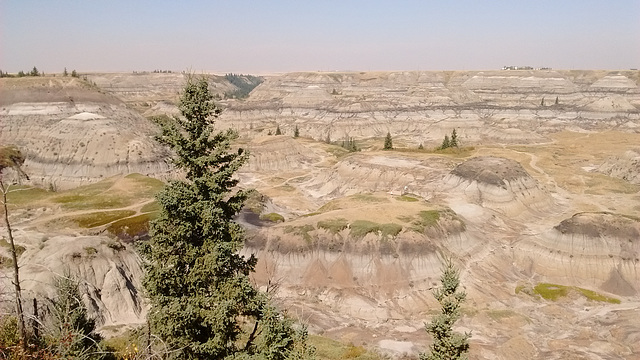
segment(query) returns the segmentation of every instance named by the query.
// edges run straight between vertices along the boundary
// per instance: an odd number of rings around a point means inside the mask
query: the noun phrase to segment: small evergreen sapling
[[[390,132],[388,132],[385,138],[385,140],[383,150],[392,150],[393,148],[392,138]]]
[[[466,297],[466,293],[462,291],[458,291],[459,283],[459,272],[454,266],[451,259],[447,259],[441,275],[441,288],[432,291],[434,296],[441,306],[441,313],[433,318],[431,323],[425,326],[426,331],[433,336],[433,343],[431,344],[429,353],[424,353],[420,354],[420,360],[450,360],[467,359],[466,354],[469,349],[468,339],[472,336],[470,333],[461,334],[453,331],[453,325],[460,317],[460,306]]]

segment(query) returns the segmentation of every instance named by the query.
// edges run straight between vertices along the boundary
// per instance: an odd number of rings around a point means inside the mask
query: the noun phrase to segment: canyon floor
[[[242,136],[237,145],[248,149],[252,157],[239,174],[242,187],[258,190],[238,219],[247,229],[246,253],[256,253],[260,260],[253,278],[258,286],[278,289],[273,296],[294,318],[309,325],[310,331],[394,357],[414,357],[432,341],[422,328],[440,308],[430,292],[437,286],[444,258],[453,258],[468,296],[455,329],[472,332],[470,359],[637,359],[640,355],[640,100],[639,72],[524,72],[300,73],[269,77],[244,100],[222,100],[225,109],[217,125],[237,129]],[[179,74],[120,75],[88,74],[86,82],[57,78],[31,83],[7,81],[0,83],[1,102],[0,140],[26,148],[26,171],[36,175],[32,183],[15,187],[9,198],[17,242],[25,249],[19,260],[28,294],[50,293],[52,275],[69,269],[86,280],[83,294],[106,334],[143,322],[146,309],[140,290],[141,269],[133,244],[144,239],[147,223],[158,209],[152,198],[164,179],[175,176],[165,161],[167,153],[153,141],[153,125],[144,116],[175,112],[176,90],[183,79]],[[440,150],[435,149],[454,128],[460,135],[460,148]],[[345,137],[354,138],[361,151],[350,152],[339,146]],[[387,130],[392,133],[395,150],[381,150]],[[286,135],[267,135],[279,125]],[[292,137],[294,127],[300,128],[300,137]],[[229,89],[228,83],[214,88]]]

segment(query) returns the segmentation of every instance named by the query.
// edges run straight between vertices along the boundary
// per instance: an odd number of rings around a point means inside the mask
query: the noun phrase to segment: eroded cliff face
[[[387,132],[415,147],[422,143],[426,146],[438,146],[444,135],[457,128],[463,145],[492,142],[505,143],[537,143],[546,141],[546,134],[569,128],[588,130],[621,129],[636,132],[639,128],[640,91],[637,71],[606,72],[602,71],[550,71],[401,72],[323,73],[295,73],[271,77],[255,89],[246,101],[229,103],[220,120],[227,125],[243,131],[248,136],[274,129],[277,123],[289,135],[297,125],[301,135],[324,141],[328,137],[335,141],[348,136],[356,138],[384,137]]]
[[[79,282],[79,289],[91,317],[95,319],[98,327],[110,327],[119,331],[124,326],[136,326],[145,322],[147,308],[142,295],[141,279],[143,274],[140,259],[130,245],[125,245],[105,236],[79,236],[59,235],[55,236],[32,231],[19,231],[14,234],[16,243],[26,249],[19,259],[21,283],[24,303],[30,305],[33,298],[38,298],[41,302],[45,299],[53,299],[56,295],[54,285],[56,277],[70,277]],[[3,277],[2,282],[5,289],[12,288],[8,277]],[[31,315],[32,309],[26,305],[26,312]],[[2,297],[11,298],[10,293],[4,293]]]
[[[170,168],[165,161],[169,153],[152,138],[156,128],[152,123],[127,107],[119,100],[82,80],[74,78],[46,78],[4,79],[0,80],[0,142],[4,144],[14,144],[19,147],[26,157],[24,168],[34,184],[47,188],[62,189],[120,174],[139,173],[159,177],[166,177]]]

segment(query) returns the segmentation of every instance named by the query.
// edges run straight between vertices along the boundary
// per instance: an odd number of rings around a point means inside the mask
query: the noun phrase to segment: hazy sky
[[[487,0],[394,1],[304,0],[289,1],[101,0],[0,0],[0,70],[12,72],[31,69],[34,65],[46,72],[61,72],[64,67],[81,71],[150,71],[156,69],[249,73],[350,70],[409,70],[498,69],[505,65],[523,65],[569,69],[617,69],[640,68],[640,0],[545,0],[509,1]]]

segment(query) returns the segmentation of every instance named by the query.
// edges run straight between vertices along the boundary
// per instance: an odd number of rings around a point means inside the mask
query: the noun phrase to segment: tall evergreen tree
[[[393,149],[392,138],[390,132],[388,132],[385,138],[384,146],[383,149],[385,150],[389,150]]]
[[[281,129],[280,128],[278,123],[275,133],[275,135],[282,135]]]
[[[248,278],[257,261],[253,255],[247,258],[237,254],[244,242],[243,230],[233,219],[242,207],[248,192],[233,189],[239,181],[233,175],[247,161],[247,154],[241,149],[231,153],[230,144],[238,135],[234,130],[213,133],[214,120],[220,112],[213,102],[206,78],[189,77],[180,101],[181,118],[158,120],[162,131],[157,140],[175,150],[174,165],[185,172],[186,181],[172,180],[156,197],[162,209],[160,215],[151,225],[149,241],[142,246],[141,252],[145,260],[146,275],[143,282],[152,306],[148,317],[153,331],[175,349],[171,356],[181,359],[212,359],[245,358],[266,352],[284,353],[293,347],[290,326],[275,326],[273,321],[283,317],[274,315],[266,296],[255,289]],[[264,331],[270,332],[271,339],[278,338],[277,344],[272,345],[256,334],[264,335]],[[250,335],[243,331],[248,328],[254,328]]]
[[[299,130],[297,124],[295,127],[294,134],[294,138],[298,138],[299,136]]]
[[[433,295],[440,304],[442,308],[440,314],[433,318],[432,322],[425,326],[426,331],[432,335],[434,339],[433,345],[431,343],[429,353],[420,354],[420,360],[450,360],[467,359],[466,354],[469,349],[468,339],[472,336],[470,333],[461,334],[457,333],[452,330],[453,325],[460,317],[460,306],[466,297],[466,293],[462,291],[458,291],[459,283],[459,272],[454,266],[451,259],[447,259],[441,277],[441,288],[434,290]]]

